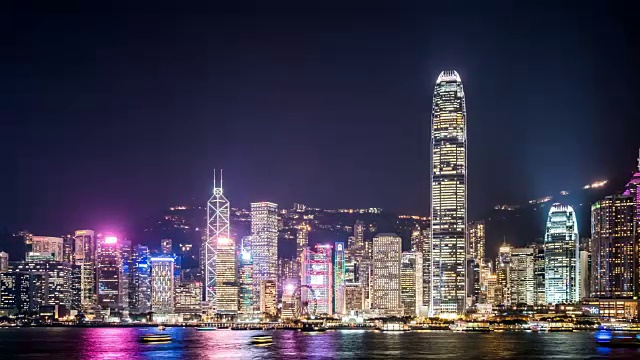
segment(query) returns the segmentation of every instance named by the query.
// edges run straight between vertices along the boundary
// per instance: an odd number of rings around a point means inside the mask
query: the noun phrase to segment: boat
[[[166,334],[147,334],[140,337],[140,341],[146,343],[164,343],[172,341],[170,335]]]
[[[410,331],[410,329],[403,323],[384,323],[381,328],[379,328],[380,331],[385,332],[399,332]]]
[[[157,329],[159,330],[157,331],[165,331],[166,329],[166,327],[162,325],[159,325]]]
[[[256,335],[251,337],[251,343],[257,345],[271,344],[273,341],[273,339],[271,335],[262,334],[260,335]]]
[[[304,323],[300,331],[305,332],[326,332],[327,329],[324,327],[319,325],[317,326],[314,325],[309,323]]]
[[[574,330],[574,325],[573,323],[563,322],[551,322],[553,323],[549,323],[548,331],[553,332],[573,332]]]
[[[640,334],[637,334],[625,332],[624,333],[616,332],[606,329],[597,330],[594,336],[597,344],[600,346],[617,347],[640,347]]]
[[[195,329],[198,331],[214,331],[218,329],[215,327],[209,327],[203,326],[205,327],[199,327]]]

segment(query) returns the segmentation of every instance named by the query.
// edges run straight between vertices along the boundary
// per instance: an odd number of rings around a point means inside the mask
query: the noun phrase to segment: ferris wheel
[[[315,292],[310,285],[300,285],[295,288],[292,297],[294,305],[294,314],[297,319],[307,319],[312,318],[315,316],[317,308],[317,300]]]

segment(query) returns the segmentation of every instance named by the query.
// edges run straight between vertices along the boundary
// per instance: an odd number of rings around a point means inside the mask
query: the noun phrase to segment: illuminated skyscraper
[[[277,301],[276,294],[277,296],[276,280],[262,280],[260,284],[260,312],[267,315],[272,316],[277,313]]]
[[[378,309],[382,314],[391,315],[402,315],[401,290],[400,283],[402,248],[401,250],[402,240],[398,235],[389,233],[377,234],[373,239],[373,249],[372,253],[373,265],[373,269],[371,279],[372,286],[371,303],[371,309]]]
[[[373,246],[372,241],[364,241],[363,246],[363,252],[362,257],[358,265],[358,280],[362,286],[364,302],[364,309],[370,309],[372,302],[372,290],[373,280],[372,282],[373,256],[372,252],[373,250]]]
[[[529,305],[535,305],[536,300],[535,293],[534,260],[534,249],[529,247],[524,248],[512,248],[510,254],[509,284],[510,288],[511,304],[517,304],[521,303]]]
[[[9,257],[8,253],[4,252],[0,252],[0,272],[4,272],[8,271],[9,267]]]
[[[169,314],[174,312],[174,263],[175,259],[172,257],[153,257],[150,259],[151,269],[151,311],[158,314]]]
[[[431,301],[430,312],[435,315],[447,313],[461,314],[465,311],[466,295],[466,249],[467,197],[466,116],[465,97],[461,80],[457,72],[449,70],[441,72],[436,82],[434,93],[431,123],[432,127],[431,145],[432,149],[431,183],[432,245]]]
[[[230,209],[229,202],[223,194],[222,179],[222,175],[218,186],[214,175],[214,186],[213,193],[207,204],[207,223],[206,240],[204,246],[204,258],[205,262],[203,300],[209,304],[212,310],[217,308],[217,302],[216,283],[217,285],[216,254],[219,239],[226,239],[222,241],[230,239],[229,213]]]
[[[345,309],[344,297],[345,275],[345,250],[343,242],[336,242],[335,245],[334,277],[334,313],[340,314],[344,313]]]
[[[638,291],[634,277],[638,265],[635,230],[635,199],[631,196],[615,195],[596,202],[591,206],[592,232],[591,245],[592,249],[592,272],[591,293],[593,297],[612,298],[636,297]]]
[[[403,306],[404,316],[417,316],[423,302],[422,295],[423,295],[422,288],[423,281],[422,276],[422,254],[418,252],[403,252],[401,262],[400,284],[401,288],[401,301]]]
[[[108,235],[98,239],[96,276],[97,280],[97,304],[103,309],[119,309],[122,305],[122,279],[123,275],[122,268],[122,259],[120,251],[120,245],[117,237]]]
[[[261,285],[264,280],[271,280],[275,283],[277,280],[277,251],[278,229],[277,204],[268,202],[251,203],[251,238],[252,242],[251,249],[251,255],[253,263],[254,299],[258,300],[262,299],[260,293]]]
[[[80,266],[80,274],[81,306],[84,311],[88,311],[94,308],[97,304],[96,267],[96,254],[97,250],[95,234],[93,230],[76,230],[74,236],[75,241],[74,248],[74,256],[75,264]]]
[[[216,269],[217,277],[216,281],[217,309],[217,313],[236,313],[238,310],[238,299],[237,266],[236,244],[234,240],[230,238],[219,237],[217,242],[216,263]]]
[[[364,247],[364,231],[365,229],[364,222],[360,220],[357,220],[354,225],[354,230],[352,243],[348,244],[349,248],[349,252],[351,256],[353,256],[356,261],[360,261],[363,255]]]
[[[511,304],[511,292],[510,277],[511,255],[512,247],[504,243],[499,249],[499,254],[495,264],[495,270],[497,278],[497,287],[495,290],[495,300],[498,304],[509,305]]]
[[[202,310],[201,301],[202,287],[202,283],[197,281],[184,281],[175,286],[175,299],[174,310],[176,313],[189,314],[200,314]]]
[[[556,203],[551,208],[548,216],[545,239],[545,301],[550,304],[569,303],[575,303],[580,299],[579,288],[579,242],[577,222],[575,212],[571,206],[561,205]]]
[[[151,267],[150,265],[149,250],[147,246],[138,245],[133,248],[132,255],[132,262],[130,270],[130,278],[129,282],[130,286],[129,301],[130,311],[134,313],[145,313],[150,311],[151,307],[151,285],[150,281],[151,273]]]
[[[469,249],[468,250],[469,256],[471,259],[475,259],[479,260],[485,257],[485,244],[486,240],[485,231],[485,223],[482,219],[481,221],[476,221],[469,223],[468,230]]]
[[[295,268],[296,274],[296,279],[298,284],[300,284],[301,276],[301,270],[302,254],[305,248],[309,246],[308,243],[308,235],[310,228],[309,224],[303,223],[298,226],[296,237],[296,270]]]
[[[326,314],[331,315],[333,312],[333,277],[332,250],[331,245],[316,245],[316,251],[311,251],[311,248],[306,248],[303,254],[303,267],[304,275],[302,284],[311,286],[314,290],[317,301],[317,314]]]
[[[251,253],[244,246],[244,240],[243,243],[243,248],[240,259],[239,276],[239,313],[248,314],[258,310],[254,305],[258,303],[258,301],[254,301],[253,292],[253,263],[251,257]]]

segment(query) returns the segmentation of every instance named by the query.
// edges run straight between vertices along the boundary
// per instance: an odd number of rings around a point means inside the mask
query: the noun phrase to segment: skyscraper
[[[80,267],[80,287],[81,293],[80,300],[81,306],[84,311],[92,310],[97,305],[96,266],[96,250],[97,250],[95,234],[93,230],[76,230],[74,236],[75,241],[74,248],[74,254],[75,264]]]
[[[371,279],[372,284],[371,305],[371,309],[378,309],[382,314],[389,315],[402,315],[400,276],[401,272],[402,240],[398,235],[390,233],[377,234],[373,239],[373,269]]]
[[[431,176],[432,252],[432,271],[430,311],[434,315],[445,314],[461,314],[465,311],[466,295],[466,247],[467,199],[466,116],[465,97],[461,80],[457,72],[449,70],[441,73],[437,79],[434,92],[431,122],[432,128],[431,144],[432,156]]]
[[[534,305],[536,301],[535,294],[534,259],[534,249],[529,247],[523,248],[512,248],[510,254],[510,263],[509,276],[511,303],[515,305],[520,303],[530,305]]]
[[[161,250],[162,254],[169,255],[170,255],[173,253],[172,246],[172,239],[167,239],[169,238],[165,239],[162,239],[161,242]]]
[[[253,264],[250,251],[247,251],[244,247],[244,240],[243,242],[243,249],[240,257],[239,280],[239,312],[245,314],[250,314],[257,310],[254,305],[259,301],[254,301],[253,294],[253,290],[254,286],[253,281]]]
[[[103,309],[119,309],[122,305],[122,279],[123,275],[122,268],[122,260],[119,241],[116,236],[107,235],[98,239],[98,246],[96,259],[97,265],[96,271],[97,287],[97,304]]]
[[[277,204],[268,202],[251,203],[251,238],[252,242],[251,249],[251,255],[253,262],[254,300],[258,300],[262,299],[260,293],[261,285],[264,280],[271,280],[275,283],[277,280],[277,251],[278,229]]]
[[[237,264],[236,245],[234,240],[230,238],[219,237],[217,242],[216,261],[216,270],[217,276],[216,280],[217,310],[218,313],[237,313],[238,309],[238,294],[237,271]]]
[[[222,182],[222,175],[221,175],[220,184],[217,183],[214,175],[214,187],[212,195],[207,204],[207,223],[206,240],[204,246],[204,260],[205,264],[204,269],[203,300],[208,303],[211,309],[217,309],[217,298],[216,287],[217,283],[216,254],[219,240],[224,239],[223,241],[230,239],[229,213],[230,209],[230,205],[223,193]]]
[[[334,313],[340,314],[344,313],[344,297],[345,275],[345,251],[343,242],[336,242],[335,245],[334,277]]]
[[[134,313],[145,313],[151,311],[151,284],[150,280],[151,274],[151,267],[149,255],[149,250],[147,246],[138,245],[133,248],[129,283],[130,287],[129,300],[130,311]]]
[[[25,257],[26,261],[50,260],[57,261],[63,261],[63,238],[58,237],[40,236],[31,236],[26,244],[27,250]]]
[[[547,222],[545,238],[545,301],[550,304],[569,303],[575,303],[580,299],[579,288],[579,242],[577,221],[575,213],[572,207],[555,203],[550,209]]]
[[[297,277],[296,276],[297,284],[300,284],[301,278],[301,270],[302,254],[305,248],[309,246],[308,243],[308,235],[310,228],[309,224],[303,223],[298,226],[296,234],[296,269],[295,269]]]
[[[4,252],[0,252],[0,272],[4,272],[8,271],[9,267],[9,257],[8,253]]]
[[[418,252],[403,252],[401,260],[400,287],[401,285],[401,301],[403,306],[404,316],[417,316],[423,302],[422,295],[422,255]]]
[[[306,248],[303,254],[303,269],[304,275],[302,284],[311,286],[314,290],[317,302],[317,314],[333,314],[333,274],[332,251],[331,245],[316,245],[314,252],[310,248]]]
[[[168,314],[173,313],[174,309],[174,257],[153,257],[150,259],[151,269],[151,311],[160,314]]]
[[[276,314],[277,310],[277,300],[276,293],[277,295],[276,280],[262,280],[260,284],[260,312],[267,315],[272,316]]]
[[[485,231],[485,222],[482,220],[478,221],[474,221],[469,223],[468,228],[468,233],[469,247],[468,252],[471,259],[479,260],[485,257],[485,244],[486,240]]]
[[[511,303],[510,267],[511,263],[511,255],[512,247],[504,243],[499,249],[499,254],[497,260],[496,258],[495,270],[497,278],[497,287],[495,290],[495,299],[498,304],[510,305]]]
[[[592,269],[591,294],[595,297],[611,298],[632,297],[637,295],[636,280],[634,276],[638,265],[637,250],[637,243],[635,231],[635,200],[632,196],[617,195],[609,196],[593,204],[591,208],[592,230],[591,248],[592,252]]]

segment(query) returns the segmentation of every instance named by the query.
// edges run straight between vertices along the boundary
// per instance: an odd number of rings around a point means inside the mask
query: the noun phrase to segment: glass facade
[[[430,312],[435,315],[446,313],[461,314],[465,311],[466,295],[466,221],[467,213],[466,178],[467,174],[466,165],[466,116],[465,97],[460,77],[456,71],[443,71],[439,76],[435,86],[431,122],[432,127],[431,146],[432,153],[431,184],[432,244],[431,291]]]
[[[254,299],[258,300],[262,298],[260,293],[261,287],[261,283],[265,280],[277,281],[277,251],[278,227],[277,204],[268,202],[251,203],[251,238],[252,242],[251,249],[251,256],[253,263]]]
[[[544,256],[545,256],[545,302],[549,304],[574,303],[580,299],[579,288],[579,246],[578,227],[575,212],[571,206],[554,204],[549,212],[546,228]]]
[[[379,309],[383,314],[396,315],[402,315],[401,292],[400,280],[401,274],[402,240],[397,234],[383,234],[376,235],[373,239],[372,262],[371,289],[371,309]]]

